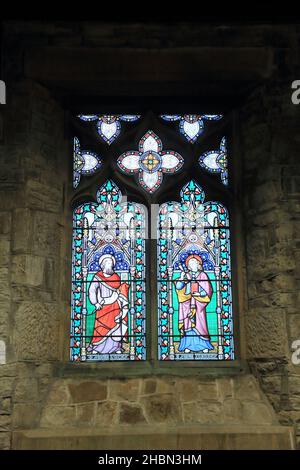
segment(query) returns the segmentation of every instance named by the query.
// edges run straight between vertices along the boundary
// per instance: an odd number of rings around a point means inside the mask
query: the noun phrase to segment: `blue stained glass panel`
[[[145,290],[145,209],[143,205],[130,202],[122,202],[122,193],[113,181],[109,180],[97,191],[97,202],[84,203],[74,210],[73,221],[71,337],[71,360],[76,362],[87,361],[133,361],[146,360],[145,328],[146,305]]]
[[[188,360],[192,361],[203,360],[234,360],[231,273],[229,215],[224,205],[214,201],[205,202],[204,190],[193,179],[181,189],[181,202],[167,202],[160,206],[158,221],[158,267],[158,351],[159,359],[165,361]]]

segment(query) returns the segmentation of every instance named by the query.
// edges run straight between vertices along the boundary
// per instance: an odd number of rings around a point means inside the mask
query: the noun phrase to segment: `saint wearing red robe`
[[[122,353],[122,343],[127,335],[128,325],[128,312],[129,308],[128,301],[128,295],[129,285],[121,281],[120,277],[114,270],[116,262],[114,256],[107,254],[101,256],[99,262],[100,269],[93,278],[88,293],[90,302],[94,305],[96,311],[93,337],[87,351],[95,354],[102,353],[100,354]]]

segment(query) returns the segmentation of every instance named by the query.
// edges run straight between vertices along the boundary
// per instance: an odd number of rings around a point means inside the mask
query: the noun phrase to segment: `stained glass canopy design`
[[[94,173],[101,167],[102,163],[101,158],[94,152],[89,151],[81,149],[81,146],[78,138],[74,136],[73,151],[73,187],[77,188],[79,184],[82,175],[90,175]]]
[[[222,117],[222,115],[212,115],[206,114],[204,115],[161,115],[162,120],[174,122],[175,121],[179,121],[179,129],[181,134],[191,143],[195,143],[200,135],[204,132],[204,121],[206,120],[210,121],[215,120],[220,120]]]
[[[217,150],[208,151],[202,154],[199,159],[199,163],[201,167],[212,173],[220,173],[221,178],[223,185],[228,185],[228,171],[227,152],[226,139],[224,136],[221,140],[219,149]]]
[[[129,122],[133,122],[139,119],[141,115],[77,115],[80,120],[89,122],[94,121],[96,122],[97,131],[99,135],[103,140],[105,142],[110,145],[115,141],[120,134],[121,130],[121,121]]]

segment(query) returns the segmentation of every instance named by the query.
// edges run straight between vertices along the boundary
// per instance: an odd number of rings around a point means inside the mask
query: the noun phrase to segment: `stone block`
[[[11,433],[9,432],[0,432],[0,450],[9,450],[11,447]]]
[[[14,377],[1,377],[0,382],[0,397],[8,397],[12,395],[12,391],[14,387],[15,379]],[[4,366],[0,366],[0,370],[2,367]]]
[[[133,402],[138,400],[140,383],[140,379],[114,380],[113,379],[109,381],[109,398],[113,400],[120,401],[133,401]]]
[[[3,235],[9,235],[11,230],[11,212],[7,211],[1,211],[0,214],[0,234]]]
[[[30,250],[32,237],[32,213],[29,209],[23,208],[16,208],[13,213],[12,234],[12,249],[14,253],[21,252],[27,252]]]
[[[12,402],[11,397],[6,397],[4,398],[0,398],[0,415],[10,415],[12,410]]]
[[[0,266],[8,266],[10,261],[10,240],[5,236],[0,236]]]
[[[120,411],[119,420],[121,424],[130,424],[134,425],[140,423],[146,423],[146,421],[142,408],[138,405],[129,403],[121,402],[120,405]]]
[[[93,425],[95,420],[95,416],[97,405],[96,401],[91,403],[87,403],[81,404],[76,406],[76,410],[77,422],[79,426],[82,426]]]
[[[75,403],[94,401],[104,401],[107,397],[107,384],[103,384],[99,382],[85,381],[78,384],[70,383],[68,386],[72,401]]]
[[[156,379],[146,379],[142,381],[142,388],[141,395],[150,395],[156,392],[156,390],[157,384]]]
[[[47,399],[47,404],[50,405],[63,405],[70,404],[72,400],[71,397],[70,391],[68,385],[63,381],[57,381],[52,385],[49,393]]]
[[[218,393],[216,383],[217,382],[213,379],[205,381],[201,381],[198,385],[198,394],[197,401],[213,400],[217,400],[218,398]]]
[[[46,259],[40,256],[26,255],[14,255],[12,258],[12,283],[33,287],[43,287],[44,278],[45,264]]]
[[[76,410],[76,406],[46,406],[43,410],[40,422],[40,427],[71,427],[77,425]]]
[[[9,282],[10,276],[10,272],[8,268],[6,267],[1,267],[0,270],[0,283],[1,287],[0,292],[0,308],[1,310],[1,305],[2,303],[6,304],[8,298],[9,300],[10,298],[10,286]]]
[[[223,403],[223,407],[224,423],[237,424],[239,423],[242,424],[242,406],[240,400],[238,400],[234,398],[226,398]]]
[[[156,394],[142,399],[142,403],[144,408],[147,420],[150,423],[163,423],[168,424],[173,423],[178,423],[182,422],[182,417],[181,408],[179,403],[174,394],[166,393],[168,394]]]
[[[38,255],[43,254],[44,256],[48,255],[53,257],[54,256],[60,256],[60,251],[61,229],[59,222],[59,217],[55,214],[43,211],[34,211],[33,216],[33,226],[31,227],[32,247],[32,253]]]
[[[234,397],[240,400],[252,400],[261,401],[262,397],[259,386],[255,378],[251,375],[244,375],[234,379]]]
[[[217,387],[218,393],[218,399],[221,401],[233,397],[233,379],[230,377],[221,377],[216,380]]]
[[[26,184],[25,194],[26,200],[28,207],[33,209],[52,212],[60,213],[62,209],[63,199],[63,187],[56,184],[46,184],[36,180],[29,179]]]
[[[53,360],[58,358],[59,351],[58,348],[58,335],[59,327],[57,321],[57,316],[56,305],[51,303],[27,302],[23,302],[17,309],[15,315],[15,326],[13,334],[13,339],[16,355],[19,360],[35,360],[39,361],[46,360]]]
[[[246,328],[247,330],[247,337],[248,349],[250,358],[269,358],[286,356],[288,353],[288,345],[287,336],[285,315],[275,309],[271,310],[261,309],[263,310],[254,312],[248,315]]]
[[[10,416],[6,414],[2,414],[4,415],[0,415],[0,433],[6,431],[10,431],[11,427],[11,416]]]
[[[37,379],[28,377],[29,378],[18,379],[17,382],[14,395],[14,401],[17,402],[30,402],[37,401],[38,399],[38,392]]]
[[[31,428],[36,426],[39,414],[39,408],[37,403],[33,404],[28,404],[18,403],[14,404],[13,411],[13,418],[12,422],[14,428]]]
[[[102,401],[104,402],[99,402],[97,405],[96,414],[96,418],[95,422],[96,426],[100,427],[109,426],[116,423],[118,414],[118,409],[119,405],[118,402],[114,401]]]
[[[253,401],[248,401],[244,400],[242,403],[242,419],[245,424],[254,424],[258,425],[269,424],[276,422],[275,414],[270,405],[266,405],[266,404]]]
[[[300,397],[300,375],[294,375],[289,377],[289,393],[292,395],[299,395]]]
[[[196,379],[190,378],[178,378],[176,381],[176,389],[178,392],[180,399],[181,402],[190,402],[195,401],[199,398],[200,394],[198,388],[198,382]],[[174,387],[173,389],[173,394],[174,392]]]

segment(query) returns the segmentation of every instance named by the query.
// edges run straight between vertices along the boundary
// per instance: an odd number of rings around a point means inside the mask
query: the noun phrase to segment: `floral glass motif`
[[[207,115],[161,115],[161,118],[167,121],[179,121],[179,126],[180,132],[189,142],[194,143],[196,142],[199,136],[203,133],[204,129],[204,120],[220,120],[222,117],[222,115],[211,115],[205,114]]]
[[[143,205],[129,202],[122,202],[122,195],[119,188],[109,179],[97,192],[97,202],[83,203],[74,210],[73,223],[72,302],[71,341],[71,361],[129,361],[146,360],[145,339],[145,209]]]
[[[183,165],[184,161],[181,155],[172,150],[162,150],[162,143],[159,137],[150,129],[142,138],[139,143],[139,150],[137,151],[131,150],[124,153],[118,158],[117,164],[122,171],[129,174],[138,174],[139,182],[141,185],[147,192],[152,193],[158,189],[161,184],[163,177],[163,173],[175,174]]]
[[[201,187],[193,179],[181,189],[181,202],[167,202],[160,206],[158,221],[158,318],[159,360],[234,360],[231,279],[230,254],[229,221],[227,209],[218,202],[204,202],[205,195]]]
[[[210,172],[215,173],[220,173],[222,181],[224,185],[228,185],[227,151],[226,144],[226,137],[222,137],[219,150],[208,151],[204,153],[200,156],[199,161],[200,166]]]
[[[79,119],[86,121],[96,121],[97,131],[100,137],[109,145],[113,143],[119,135],[121,131],[121,121],[130,122],[137,121],[140,117],[140,115],[78,115]]]
[[[73,146],[73,187],[76,188],[78,187],[82,175],[90,175],[94,173],[101,167],[102,163],[100,157],[96,153],[89,151],[85,151],[81,150],[79,139],[75,136]]]

